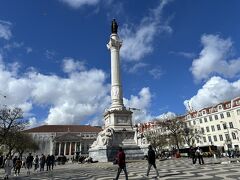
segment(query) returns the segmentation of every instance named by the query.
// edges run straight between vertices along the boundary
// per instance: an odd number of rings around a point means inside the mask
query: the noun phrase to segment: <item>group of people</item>
[[[192,158],[192,163],[195,164],[196,164],[197,158],[198,160],[200,165],[203,165],[204,163],[203,156],[203,152],[201,148],[200,147],[194,148],[191,146],[189,150],[190,157]]]
[[[5,175],[4,179],[8,179],[12,172],[13,170],[14,172],[14,176],[19,176],[21,168],[24,167],[27,169],[27,175],[30,175],[30,171],[33,167],[34,169],[34,171],[39,171],[38,170],[40,166],[40,171],[44,171],[45,164],[47,167],[47,171],[53,170],[53,168],[55,164],[55,159],[54,155],[49,155],[46,157],[43,153],[39,158],[37,154],[34,158],[30,152],[29,154],[24,161],[19,157],[15,156],[13,159],[11,156],[6,157],[6,158],[4,161],[1,156],[0,161],[2,161],[3,167],[5,171]]]
[[[116,160],[118,165],[118,169],[117,174],[115,180],[118,180],[119,176],[123,169],[125,175],[125,179],[128,180],[128,175],[126,167],[125,154],[123,149],[121,148],[123,147],[119,147],[118,154],[117,152]],[[156,173],[156,177],[159,177],[159,175],[156,165],[156,156],[155,152],[150,144],[148,147],[148,168],[146,174],[146,176],[148,176],[152,166],[153,166],[154,170],[155,168]]]

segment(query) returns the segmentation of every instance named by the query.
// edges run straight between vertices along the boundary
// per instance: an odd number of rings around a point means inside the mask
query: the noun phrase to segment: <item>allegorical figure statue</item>
[[[111,28],[111,32],[117,34],[118,26],[118,25],[115,19],[113,19],[112,22]]]

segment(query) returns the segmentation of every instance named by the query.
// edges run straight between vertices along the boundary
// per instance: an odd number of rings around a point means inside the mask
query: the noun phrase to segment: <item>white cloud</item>
[[[82,61],[77,61],[72,58],[64,58],[63,61],[63,71],[67,73],[75,72],[76,71],[81,71],[85,70],[85,63]]]
[[[55,57],[56,53],[55,51],[51,50],[46,50],[45,53],[46,58],[49,59],[53,59]]]
[[[156,117],[156,119],[161,120],[172,119],[177,116],[176,115],[176,114],[172,112],[166,112],[168,113],[164,113]]]
[[[211,75],[217,74],[222,76],[226,78],[230,78],[235,77],[235,76],[240,74],[240,57],[234,59],[230,59],[233,42],[229,38],[227,39],[223,39],[218,36],[220,35],[203,35],[201,39],[201,42],[203,46],[203,48],[200,53],[198,58],[193,60],[192,66],[191,69],[190,69],[196,81],[204,80],[208,79]]]
[[[188,100],[183,101],[185,106],[189,111],[189,107],[193,110],[197,110],[210,106],[215,105],[219,103],[228,100],[232,100],[230,99],[237,97],[235,96],[240,96],[240,80],[232,82],[227,81],[227,80],[217,76],[214,76],[205,83],[202,88],[198,90],[197,94]]]
[[[110,85],[106,83],[107,75],[102,70],[94,69],[75,69],[69,68],[67,72],[67,77],[64,78],[56,75],[45,75],[35,71],[34,69],[23,74],[17,74],[17,70],[10,69],[3,61],[0,61],[0,92],[7,96],[7,98],[2,98],[0,102],[7,105],[21,107],[30,120],[30,126],[32,127],[40,124],[38,123],[57,124],[82,124],[88,122],[89,124],[98,125],[103,123],[103,118],[102,114],[106,108],[110,107]],[[131,107],[140,109],[140,111],[134,111],[133,117],[135,122],[141,122],[153,119],[149,111],[152,96],[149,88],[142,88],[137,96],[131,95],[130,99],[124,99],[126,107]],[[46,109],[46,118],[37,120],[32,113],[33,109],[37,107],[43,107]],[[79,61],[70,58],[73,64],[78,64]],[[63,64],[70,63],[65,59]]]
[[[140,110],[133,111],[133,123],[135,123],[147,121],[152,119],[152,117],[149,113],[149,109],[151,104],[151,100],[152,96],[150,91],[148,87],[145,87],[141,89],[141,90],[138,94],[138,96],[131,95],[130,99],[129,100],[124,98],[124,103],[126,107],[135,108]]]
[[[12,37],[11,28],[11,23],[7,21],[4,21],[0,20],[0,38],[2,38],[6,40],[8,40]]]
[[[163,75],[163,71],[162,70],[160,67],[158,67],[151,69],[149,72],[149,74],[153,76],[155,78],[153,79],[158,79]]]
[[[25,48],[28,55],[30,53],[33,51],[31,47],[27,47]]]
[[[76,8],[81,8],[82,6],[89,5],[95,5],[101,1],[99,0],[58,0],[68,5],[73,8],[78,9]]]
[[[128,69],[128,72],[133,73],[135,73],[139,71],[140,69],[145,67],[149,65],[148,64],[140,62],[141,63],[137,63],[133,65],[133,66]]]
[[[178,55],[189,59],[192,59],[196,57],[196,54],[191,52],[187,52],[179,51],[181,52],[170,51],[170,54]]]
[[[138,61],[142,59],[143,57],[153,51],[153,45],[154,39],[157,34],[162,32],[166,32],[171,33],[172,31],[171,27],[169,26],[167,22],[163,22],[162,17],[162,12],[165,5],[170,1],[166,0],[162,0],[158,6],[154,9],[150,11],[150,14],[142,19],[140,24],[139,25],[131,26],[125,24],[120,30],[120,36],[123,40],[123,44],[122,48],[120,52],[123,59],[130,61]]]
[[[49,111],[47,116],[45,122],[49,124],[79,124],[83,121],[89,120],[92,117],[98,117],[100,122],[102,118],[102,113],[110,102],[109,91],[109,85],[105,83],[106,75],[102,70],[92,69],[79,72],[77,71],[69,73],[68,77],[64,78],[54,75],[45,75],[34,71],[27,72],[23,75],[19,75],[7,68],[3,61],[0,65],[0,91],[8,97],[0,100],[2,104],[21,107],[26,114],[30,112],[34,106],[42,106],[49,107]]]

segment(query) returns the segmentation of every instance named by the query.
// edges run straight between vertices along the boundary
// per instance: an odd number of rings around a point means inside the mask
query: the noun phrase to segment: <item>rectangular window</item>
[[[207,122],[207,118],[205,116],[204,118],[204,122]]]
[[[195,129],[195,134],[197,134],[197,129]]]
[[[213,116],[215,117],[215,120],[218,120],[218,115]]]
[[[224,117],[223,113],[220,114],[221,119],[225,118]]]
[[[217,141],[217,136],[215,134],[213,137],[214,141]]]
[[[237,115],[240,115],[240,109],[237,110]]]
[[[204,128],[201,128],[201,131],[203,135],[204,133]]]
[[[229,122],[229,126],[230,128],[234,128],[233,125],[233,123],[231,122]]]
[[[196,121],[194,119],[193,124],[196,125]]]
[[[208,136],[208,140],[211,144],[212,142],[211,136]]]
[[[199,119],[200,123],[202,123],[202,119],[201,118]]]
[[[223,141],[223,137],[224,136],[220,135],[219,136],[220,141]]]
[[[226,112],[227,116],[227,117],[231,117],[230,112]]]
[[[191,126],[191,121],[189,121],[189,126]]]
[[[218,130],[221,130],[220,124],[218,124],[217,127]]]
[[[227,129],[226,123],[223,124],[223,129]]]
[[[230,139],[229,134],[225,134],[226,140],[229,141]]]
[[[211,127],[212,132],[213,131],[215,131],[215,128],[213,124]]]
[[[203,137],[203,141],[206,142],[206,137]]]
[[[232,133],[232,137],[235,141],[236,137],[236,135],[233,131]]]
[[[210,131],[208,126],[207,128],[206,126],[206,132],[209,132]]]
[[[211,115],[210,117],[209,115],[209,120],[212,121],[213,120]]]

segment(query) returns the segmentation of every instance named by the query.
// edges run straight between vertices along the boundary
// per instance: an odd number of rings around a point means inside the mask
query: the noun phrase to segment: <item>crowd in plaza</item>
[[[53,169],[56,164],[55,156],[53,155],[48,155],[46,156],[43,154],[39,157],[37,154],[34,158],[30,152],[29,155],[26,157],[21,158],[16,156],[13,159],[11,156],[7,156],[5,159],[2,155],[0,158],[0,167],[4,168],[5,172],[5,174],[4,179],[8,179],[12,172],[13,170],[14,176],[19,176],[21,169],[23,168],[27,169],[27,175],[30,175],[31,169],[36,172],[41,171],[49,171],[53,170]]]

